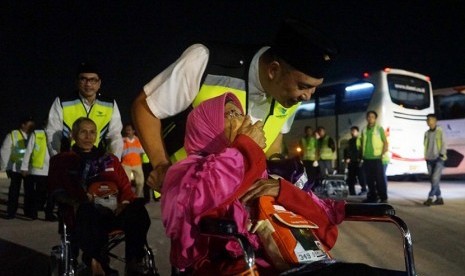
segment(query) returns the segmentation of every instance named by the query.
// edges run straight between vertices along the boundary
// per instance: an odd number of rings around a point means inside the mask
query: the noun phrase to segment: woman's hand
[[[241,134],[245,135],[249,137],[257,143],[261,148],[265,148],[266,146],[266,141],[265,134],[263,128],[264,124],[262,121],[258,121],[253,124],[252,123],[250,116],[246,116],[243,121],[237,132],[237,134]]]
[[[260,179],[251,186],[248,190],[240,199],[240,201],[244,204],[261,196],[268,196],[277,197],[279,194],[280,189],[280,185],[279,180],[275,179]]]

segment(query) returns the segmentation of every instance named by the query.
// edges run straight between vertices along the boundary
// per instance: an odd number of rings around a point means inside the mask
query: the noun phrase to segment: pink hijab
[[[243,113],[243,110],[240,102],[234,94],[230,93],[226,93],[203,102],[200,104],[188,115],[186,127],[186,134],[184,144],[185,149],[188,155],[195,154],[205,154],[218,153],[225,149],[230,143],[230,142],[224,134],[224,119],[225,105],[228,101],[232,101]]]

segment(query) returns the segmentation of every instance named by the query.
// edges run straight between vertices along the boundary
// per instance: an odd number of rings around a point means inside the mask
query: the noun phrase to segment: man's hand
[[[23,177],[27,177],[29,173],[27,172],[29,171],[25,171],[21,170],[21,173]]]
[[[280,188],[280,184],[278,179],[260,179],[251,186],[248,190],[240,199],[243,204],[247,204],[247,202],[255,199],[261,196],[268,196],[277,197],[279,194]]]
[[[161,164],[155,167],[150,173],[146,182],[147,185],[154,190],[158,192],[161,192],[162,187],[165,176],[168,169],[171,165],[170,163],[164,163],[166,164]]]
[[[264,124],[262,121],[258,121],[254,124],[253,125],[249,115],[247,115],[244,119],[243,123],[242,124],[239,128],[237,132],[237,134],[241,134],[245,135],[249,137],[257,143],[261,148],[265,148],[266,146],[266,141],[265,134],[263,128]]]

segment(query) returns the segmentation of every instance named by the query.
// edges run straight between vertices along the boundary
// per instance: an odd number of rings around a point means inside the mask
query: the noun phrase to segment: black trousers
[[[108,242],[108,233],[115,229],[122,229],[125,233],[125,254],[128,261],[133,259],[140,260],[144,255],[144,246],[151,221],[144,204],[144,198],[136,200],[128,205],[118,216],[114,215],[113,211],[105,207],[90,202],[81,204],[78,209],[76,215],[76,228],[74,233],[77,244],[87,258],[94,258],[102,263],[108,263],[108,257],[104,255],[102,250],[104,245]]]
[[[360,163],[358,162],[350,162],[347,167],[348,171],[347,178],[347,183],[349,187],[349,192],[351,195],[355,195],[355,184],[358,182],[361,187],[362,192],[367,190],[366,186],[364,173],[362,168],[360,167]]]
[[[377,200],[378,198],[381,200],[387,200],[387,185],[383,165],[381,159],[364,159],[363,164],[363,168],[365,175],[366,183],[369,189],[367,197],[368,200],[373,201]]]
[[[47,184],[48,176],[36,175],[30,175],[26,177],[24,183],[25,195],[25,215],[32,217],[37,217],[38,210],[44,210],[46,215],[51,215],[53,211],[54,207],[54,203],[52,199],[47,196]]]
[[[24,178],[21,173],[9,171],[8,173],[10,180],[10,184],[8,193],[7,214],[10,217],[15,217],[16,215],[19,204],[19,200],[21,185],[23,182]],[[29,215],[31,207],[32,206],[28,206],[28,200],[30,195],[25,187],[24,204],[24,214]]]

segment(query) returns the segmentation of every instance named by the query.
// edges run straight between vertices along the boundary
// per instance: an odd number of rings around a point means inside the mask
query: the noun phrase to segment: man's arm
[[[146,95],[144,91],[143,90],[133,102],[131,110],[132,119],[142,145],[149,159],[154,171],[160,171],[160,177],[156,176],[152,172],[147,182],[147,184],[157,191],[159,191],[167,169],[170,164],[169,158],[165,150],[161,134],[161,122],[150,110],[146,101]]]
[[[50,155],[50,156],[54,156],[60,152],[61,143],[63,127],[63,112],[60,101],[58,96],[53,103],[50,109],[47,124],[45,130],[47,138],[47,145]]]
[[[123,141],[121,133],[123,128],[122,123],[120,112],[118,107],[116,101],[114,101],[114,105],[113,112],[109,125],[108,132],[105,138],[109,141],[110,141],[110,149],[113,154],[121,160],[121,157],[123,149]]]

